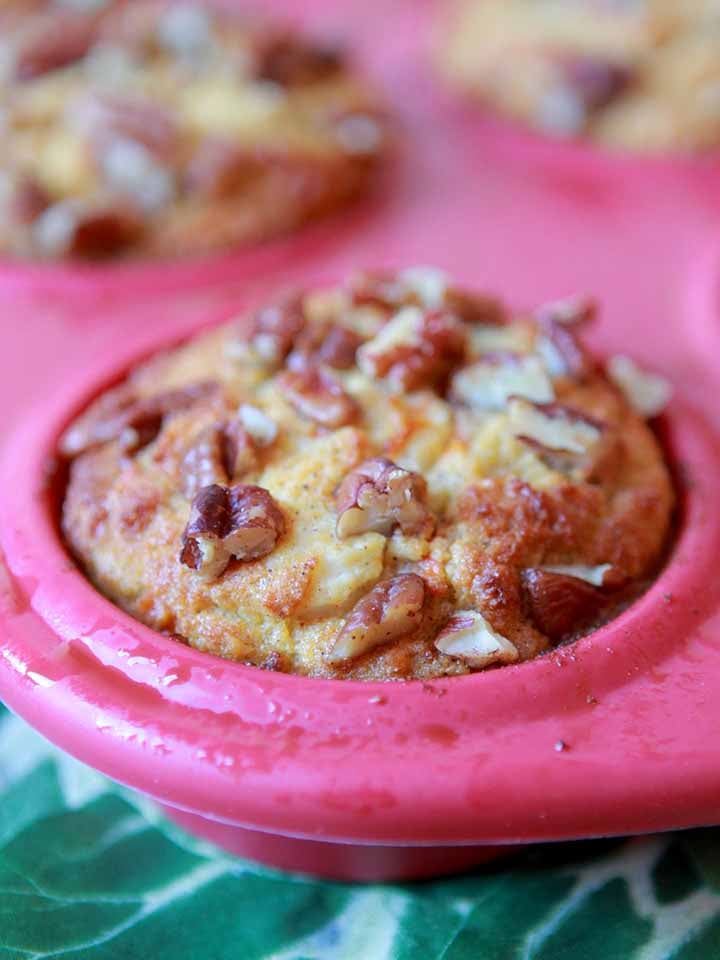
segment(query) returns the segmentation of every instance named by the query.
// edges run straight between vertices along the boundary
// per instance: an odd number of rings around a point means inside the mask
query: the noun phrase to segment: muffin
[[[497,298],[459,290],[437,269],[415,268],[395,273],[363,274],[336,288],[295,292],[138,366],[126,380],[103,394],[69,426],[58,445],[70,468],[61,522],[69,548],[99,590],[141,621],[203,651],[257,666],[316,677],[380,680],[440,677],[527,660],[586,633],[620,610],[647,585],[661,563],[671,527],[673,489],[663,454],[644,418],[655,415],[668,399],[666,382],[641,373],[628,358],[614,358],[608,376],[582,345],[580,331],[596,315],[594,303],[577,297],[512,316]]]
[[[439,62],[453,84],[483,100],[486,104],[548,134],[564,137],[581,136],[611,147],[642,151],[695,151],[715,147],[720,141],[720,3],[715,0],[625,0],[621,3],[586,0],[457,0],[443,36]]]
[[[365,191],[384,148],[384,123],[371,93],[351,75],[339,51],[304,39],[289,30],[205,6],[142,0],[83,3],[57,0],[11,0],[0,5],[0,129],[4,146],[0,163],[0,253],[43,258],[96,258],[120,255],[169,256],[258,241],[293,230],[306,221],[331,212]]]

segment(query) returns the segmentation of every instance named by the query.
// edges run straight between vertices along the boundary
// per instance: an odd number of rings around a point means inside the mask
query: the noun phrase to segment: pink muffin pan
[[[582,147],[550,144],[487,120],[438,92],[423,67],[417,4],[399,1],[391,7],[354,2],[327,15],[347,23],[362,52],[390,91],[403,135],[393,169],[376,204],[301,235],[277,257],[266,252],[232,255],[208,265],[128,267],[55,285],[13,268],[0,275],[0,402],[10,425],[0,462],[0,697],[45,736],[87,763],[159,802],[175,821],[229,849],[280,867],[353,881],[421,877],[467,868],[517,844],[715,824],[720,806],[720,582],[715,571],[720,550],[720,415],[715,397],[720,365],[717,287],[719,260],[712,164],[602,156]],[[73,414],[135,361],[287,284],[338,279],[355,266],[399,266],[413,263],[437,264],[471,287],[498,291],[517,307],[575,291],[595,293],[604,306],[592,343],[600,353],[624,352],[672,379],[676,394],[657,427],[674,466],[680,502],[676,537],[662,573],[648,591],[617,619],[579,642],[530,663],[429,683],[370,684],[315,680],[261,671],[198,653],[137,623],[97,593],[74,565],[57,532],[64,477],[54,457],[57,438]],[[381,14],[391,43],[380,52],[371,45]]]

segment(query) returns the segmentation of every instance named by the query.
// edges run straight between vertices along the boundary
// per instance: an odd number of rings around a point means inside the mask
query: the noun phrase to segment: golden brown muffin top
[[[306,40],[290,30],[199,4],[138,0],[108,0],[84,3],[65,0],[13,0],[0,5],[0,128],[3,144],[0,172],[0,252],[39,257],[98,257],[128,253],[169,255],[241,241],[256,241],[289,229],[344,202],[362,190],[383,148],[384,124],[368,91],[349,74],[344,57],[335,49]]]
[[[496,298],[459,291],[437,270],[416,268],[399,272],[361,275],[342,287],[294,293],[137,367],[128,379],[102,396],[68,428],[60,449],[72,462],[62,525],[74,553],[99,589],[138,618],[203,650],[251,664],[313,676],[367,679],[430,678],[526,660],[603,622],[639,592],[658,568],[668,538],[673,501],[670,477],[655,437],[644,421],[667,400],[666,384],[641,374],[627,358],[614,358],[609,378],[581,344],[580,332],[596,313],[592,301],[568,298],[513,317]]]

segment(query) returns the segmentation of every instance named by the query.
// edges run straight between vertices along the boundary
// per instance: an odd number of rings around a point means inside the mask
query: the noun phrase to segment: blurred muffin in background
[[[478,97],[494,109],[514,117],[546,133],[561,137],[585,137],[608,146],[640,151],[694,151],[712,148],[720,142],[720,0],[485,0],[457,0],[444,30],[440,52],[441,68],[453,84]]]
[[[368,90],[348,72],[344,58],[335,50],[318,45],[285,28],[204,6],[144,0],[53,0],[12,0],[0,4],[0,249],[0,253],[43,258],[96,258],[120,255],[169,256],[258,241],[292,230],[306,221],[332,211],[364,192],[383,152],[385,133],[380,109]]]

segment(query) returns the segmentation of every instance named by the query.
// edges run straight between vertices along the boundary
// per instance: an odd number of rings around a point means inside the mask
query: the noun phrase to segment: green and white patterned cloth
[[[0,960],[120,960],[398,960],[678,960],[720,959],[720,830],[702,830],[662,837],[541,846],[469,875],[415,885],[349,885],[318,882],[270,871],[218,852],[167,823],[152,806],[56,750],[0,705]]]

